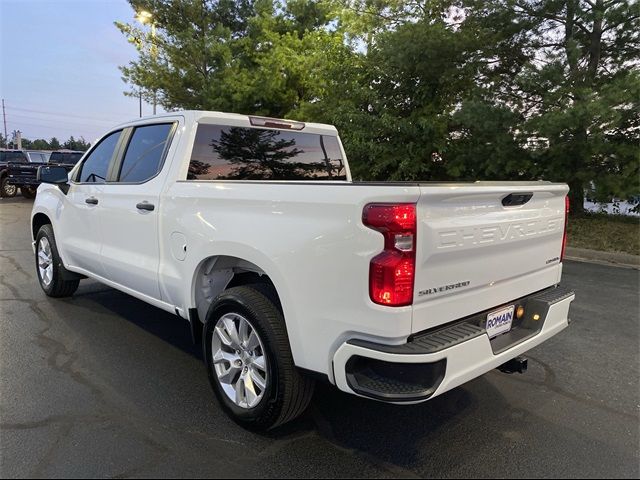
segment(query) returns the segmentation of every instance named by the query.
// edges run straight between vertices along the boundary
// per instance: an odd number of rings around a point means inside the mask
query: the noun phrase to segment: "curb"
[[[591,262],[626,267],[630,267],[636,269],[640,269],[640,256],[621,252],[609,252],[573,247],[567,247],[566,250],[565,257],[567,260]]]

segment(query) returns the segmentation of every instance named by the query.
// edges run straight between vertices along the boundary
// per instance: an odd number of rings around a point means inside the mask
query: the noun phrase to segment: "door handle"
[[[152,204],[145,201],[144,202],[138,203],[136,206],[136,208],[140,210],[153,211],[155,208],[156,207]]]
[[[93,197],[90,197],[85,199],[85,203],[92,205],[97,205],[99,202],[97,198]]]

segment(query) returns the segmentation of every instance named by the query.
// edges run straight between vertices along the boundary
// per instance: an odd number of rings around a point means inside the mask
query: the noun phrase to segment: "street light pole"
[[[156,30],[155,23],[152,19],[151,28],[152,41],[151,48],[151,54],[155,64],[157,60],[156,35]],[[153,94],[153,115],[156,115],[156,105],[157,101],[156,96],[156,89],[154,89]]]
[[[156,36],[156,28],[152,13],[144,10],[139,12],[138,12],[134,18],[142,24],[150,23],[151,31],[151,46],[150,50],[151,56],[155,64],[157,59]],[[156,95],[157,93],[156,89],[154,89],[153,94],[153,115],[157,114],[156,113],[156,109],[157,99]],[[142,111],[142,108],[140,104],[140,111]]]
[[[4,99],[2,99],[2,109],[3,113],[4,129],[4,141],[8,146],[7,129],[6,119],[5,104]]]

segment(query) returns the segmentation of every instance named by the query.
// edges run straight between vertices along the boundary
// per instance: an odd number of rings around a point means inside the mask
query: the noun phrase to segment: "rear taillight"
[[[568,216],[569,212],[570,206],[569,196],[565,196],[565,218],[563,238],[562,245],[561,257],[560,261],[562,262],[564,258],[565,254],[567,239]]]
[[[384,250],[371,260],[369,275],[369,288],[370,298],[374,303],[389,306],[404,306],[412,304],[415,272],[416,232],[416,204],[367,204],[363,211],[363,221],[364,225],[381,233],[384,237]]]

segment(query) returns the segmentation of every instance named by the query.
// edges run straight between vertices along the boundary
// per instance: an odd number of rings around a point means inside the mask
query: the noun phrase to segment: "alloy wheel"
[[[230,400],[239,407],[249,410],[259,404],[264,395],[268,384],[267,359],[263,343],[258,333],[250,322],[244,317],[238,313],[230,312],[219,318],[215,326],[212,337],[212,358],[217,379],[222,389]]]
[[[37,255],[38,267],[41,281],[45,287],[48,287],[51,283],[53,279],[53,257],[50,243],[46,237],[42,237],[38,244]]]

